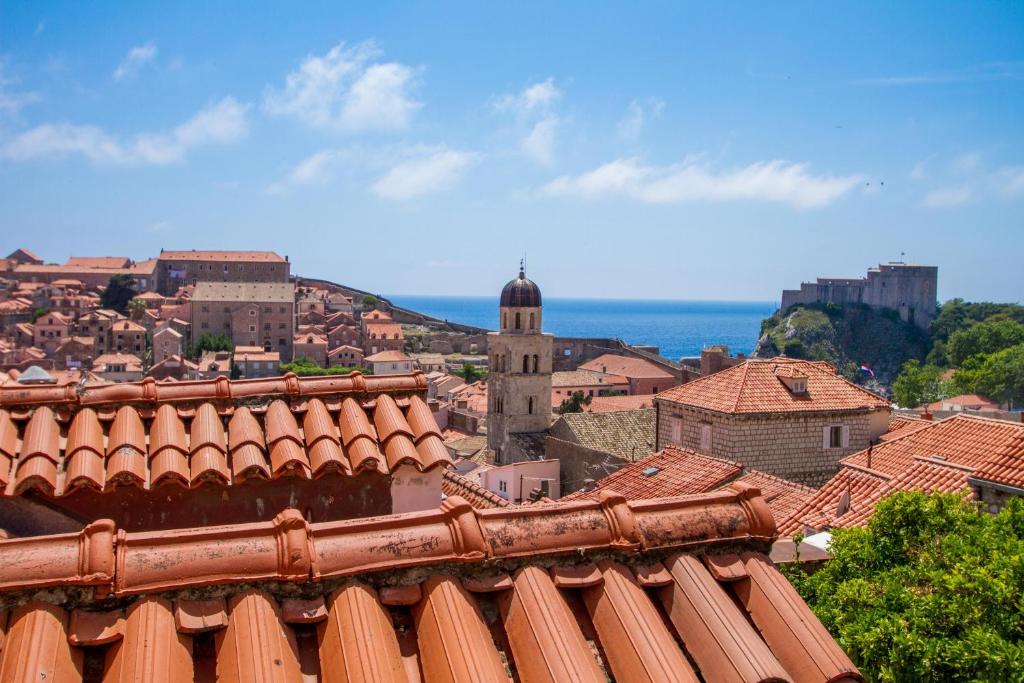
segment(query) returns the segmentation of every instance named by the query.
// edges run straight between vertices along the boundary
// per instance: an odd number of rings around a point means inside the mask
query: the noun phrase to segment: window
[[[532,372],[537,374],[538,370],[538,365],[539,361],[537,353],[533,355]]]
[[[255,317],[257,313],[256,309],[254,308],[248,311],[249,316],[251,317]]]
[[[231,313],[231,311],[230,307],[225,306],[224,308],[223,306],[223,313],[227,313],[227,314]]]
[[[521,330],[521,315],[518,311],[515,314],[515,329],[519,330],[520,328]]]
[[[528,373],[529,369],[529,355],[523,355],[522,370],[524,374]]]
[[[208,322],[206,321],[202,321],[200,326],[201,326],[202,329],[208,329]]]
[[[533,397],[529,397],[528,400],[528,414],[533,414],[534,401]]]
[[[529,316],[529,329],[532,330],[535,328],[535,314],[531,312]]]
[[[677,416],[673,416],[671,419],[671,442],[677,445],[682,445],[682,431],[683,421],[681,417]]]
[[[652,392],[653,394],[657,394],[658,392],[659,391],[657,386],[654,386]]]
[[[201,305],[201,312],[205,313],[209,313],[209,308],[207,305],[203,305],[202,307]]]
[[[499,482],[499,491],[502,492],[507,492],[507,482],[503,480],[502,480],[500,481]]]
[[[823,428],[823,444],[824,448],[846,448],[849,444],[849,427],[840,425],[831,425]]]
[[[507,313],[503,313],[502,316],[502,328],[508,329],[507,328],[508,323],[507,318]]]
[[[702,423],[700,426],[700,446],[701,450],[707,453],[710,453],[712,446],[712,425],[708,423]]]
[[[266,331],[270,331],[271,329],[271,325],[268,321],[267,323],[264,323],[264,330]]]
[[[540,481],[541,496],[548,497],[550,494],[550,480],[545,479]]]

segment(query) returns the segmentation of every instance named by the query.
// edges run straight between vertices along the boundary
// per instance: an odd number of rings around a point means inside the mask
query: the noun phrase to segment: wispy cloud
[[[148,232],[152,234],[164,234],[174,232],[177,228],[174,224],[168,221],[161,221],[149,226]]]
[[[964,205],[971,202],[975,197],[975,192],[973,188],[969,186],[950,186],[941,188],[928,192],[925,196],[922,202],[923,206],[930,208],[950,208]]]
[[[395,165],[371,187],[372,192],[381,199],[403,201],[450,189],[460,181],[466,171],[479,160],[479,155],[473,152],[450,149],[444,146],[424,148],[419,155]]]
[[[115,69],[113,73],[114,80],[120,81],[126,79],[136,77],[144,67],[155,59],[158,51],[156,46],[153,42],[149,42],[143,45],[131,48],[125,57]]]
[[[618,123],[617,132],[619,138],[626,141],[634,141],[638,139],[647,124],[660,116],[664,108],[664,101],[658,98],[651,97],[643,100],[634,100],[628,105],[626,116]]]
[[[313,127],[348,131],[383,130],[402,130],[408,127],[413,115],[422,105],[412,97],[417,69],[395,62],[380,62],[382,52],[370,41],[350,47],[341,42],[322,56],[308,55],[297,70],[288,74],[283,88],[266,87],[262,106],[269,115],[293,118]]]
[[[802,209],[820,208],[834,202],[862,182],[862,176],[826,176],[810,174],[807,165],[781,161],[757,162],[741,168],[717,172],[705,165],[693,160],[670,166],[645,165],[635,158],[623,158],[603,165],[591,171],[575,176],[563,176],[548,183],[542,190],[546,195],[596,199],[622,197],[649,204],[669,204],[699,201],[719,202],[745,200],[778,202]]]
[[[207,145],[229,143],[243,138],[248,132],[247,112],[250,105],[240,103],[230,96],[204,109],[168,133],[143,133],[125,141],[97,126],[62,123],[46,123],[27,130],[0,146],[0,157],[13,161],[60,158],[72,155],[79,155],[96,164],[109,165],[160,165],[182,161],[190,150]]]
[[[914,74],[903,74],[857,79],[850,81],[849,85],[862,86],[879,86],[886,87],[939,85],[972,82],[1001,81],[1019,80],[1024,79],[1024,62],[996,62],[943,71]]]
[[[528,86],[518,93],[505,94],[495,99],[493,103],[495,111],[511,113],[515,116],[520,138],[519,143],[520,151],[527,157],[540,164],[548,165],[554,160],[558,129],[563,121],[555,112],[554,107],[562,96],[560,89],[555,85],[553,77],[542,81]]]
[[[1007,198],[1019,198],[1024,197],[1024,166],[1013,166],[999,169],[992,176],[992,182],[997,192]]]
[[[18,84],[19,80],[10,74],[7,60],[0,56],[0,114],[15,116],[27,105],[37,102],[41,99],[37,93],[26,91],[15,91],[10,88]]]
[[[359,154],[356,150],[348,149],[332,149],[321,150],[303,159],[288,171],[284,178],[268,186],[266,191],[272,194],[279,194],[293,187],[306,186],[324,183],[329,179],[332,168],[342,161],[353,161]]]

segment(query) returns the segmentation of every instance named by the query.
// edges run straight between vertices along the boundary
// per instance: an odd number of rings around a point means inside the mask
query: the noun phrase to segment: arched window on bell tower
[[[520,312],[516,312],[515,315],[515,329],[517,330],[521,329],[521,316]]]
[[[532,331],[535,329],[535,315],[532,311],[529,316],[529,330]]]
[[[537,354],[534,354],[532,360],[532,371],[534,374],[538,373],[538,369],[539,359]]]
[[[528,354],[523,356],[522,370],[523,374],[527,374],[529,371],[529,358]]]
[[[534,402],[534,401],[533,397],[529,397],[528,400],[528,414],[533,414]]]
[[[507,318],[508,316],[507,312],[506,312],[502,314],[502,328],[507,330],[508,326],[508,322]]]

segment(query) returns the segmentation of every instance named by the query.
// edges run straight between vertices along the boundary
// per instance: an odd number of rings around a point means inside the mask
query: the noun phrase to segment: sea
[[[751,353],[756,345],[762,320],[772,314],[778,307],[777,302],[755,301],[694,301],[550,298],[544,297],[543,329],[557,336],[620,338],[628,343],[658,346],[661,355],[674,360],[689,356],[698,356],[703,347],[725,343],[732,353]],[[393,303],[443,320],[497,330],[498,322],[498,301],[496,297],[472,297],[405,295],[387,295]]]

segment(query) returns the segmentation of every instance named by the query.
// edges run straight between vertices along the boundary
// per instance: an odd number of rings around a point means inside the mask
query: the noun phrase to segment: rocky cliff
[[[873,309],[863,305],[826,305],[798,305],[777,313],[762,322],[761,334],[753,356],[765,358],[783,354],[788,356],[826,361],[836,366],[843,375],[875,391],[887,394],[903,363],[912,358],[923,359],[931,346],[928,334],[915,326],[901,321],[895,311]],[[861,364],[868,365],[875,374],[874,379],[860,371]]]

